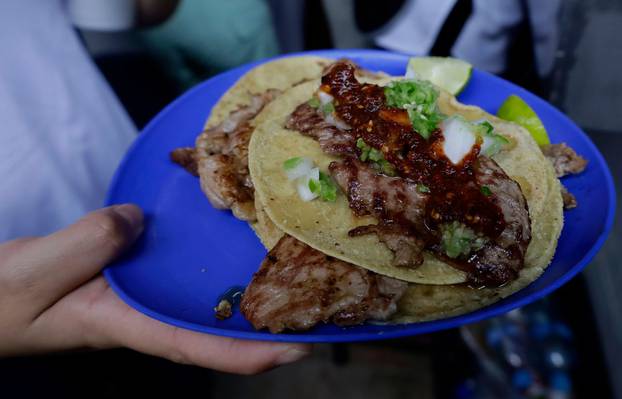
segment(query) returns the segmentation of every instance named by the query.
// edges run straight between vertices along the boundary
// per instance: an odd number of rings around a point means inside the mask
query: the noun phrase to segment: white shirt
[[[47,234],[72,222],[88,211],[102,206],[107,188],[118,163],[136,135],[135,128],[113,93],[89,57],[73,29],[62,0],[0,1],[0,241],[22,236]]]
[[[528,14],[525,14],[522,0],[473,0],[473,10],[455,43],[451,51],[453,56],[467,60],[475,66],[493,73],[502,73],[506,68],[507,51],[515,29],[523,19],[529,19],[532,29],[537,68],[541,76],[546,76],[551,73],[559,40],[558,23],[562,0],[526,0]],[[398,14],[375,36],[375,42],[381,47],[413,55],[425,55],[430,51],[447,17],[458,0],[408,0]]]

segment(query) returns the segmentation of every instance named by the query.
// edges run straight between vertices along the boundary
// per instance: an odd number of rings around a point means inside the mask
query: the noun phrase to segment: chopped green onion
[[[360,160],[364,162],[371,161],[371,165],[375,170],[379,171],[384,174],[390,176],[395,176],[396,174],[395,169],[391,163],[384,159],[383,153],[379,150],[368,145],[363,139],[359,137],[356,142],[356,146],[361,150]]]
[[[486,156],[492,156],[501,151],[504,147],[510,143],[507,138],[499,134],[494,132],[494,127],[489,121],[485,120],[475,125],[475,133],[481,137],[483,141],[481,147],[481,153]]]
[[[337,196],[337,186],[330,177],[330,176],[320,171],[319,175],[319,179],[310,179],[308,185],[310,191],[314,194],[320,197],[323,201],[334,202]]]
[[[308,175],[313,168],[314,168],[314,164],[313,160],[307,157],[295,157],[287,160],[283,163],[283,167],[288,178],[291,181],[295,180],[304,176]]]
[[[463,224],[456,221],[445,224],[441,227],[442,231],[441,245],[446,255],[450,258],[456,258],[460,256],[465,256],[482,248],[486,244],[486,239],[476,235],[474,231]]]
[[[369,152],[369,159],[372,161],[377,162],[383,159],[384,158],[382,152],[374,148],[371,148]]]
[[[311,179],[310,179],[308,183],[308,184],[309,189],[312,193],[319,194],[320,188],[320,184],[319,180]]]
[[[493,134],[494,128],[492,124],[489,121],[485,120],[478,125],[480,126],[484,129],[483,133],[485,134],[483,135],[488,135]]]
[[[321,104],[319,99],[317,97],[313,97],[306,103],[310,106],[314,108],[316,108],[320,107]]]
[[[322,106],[322,112],[326,115],[331,114],[335,112],[335,108],[333,103],[332,102],[328,102]]]
[[[325,201],[329,201],[332,202],[336,200],[337,194],[337,187],[336,185],[330,176],[320,171],[320,181],[321,185],[320,198]]]
[[[487,186],[481,186],[480,190],[483,195],[486,196],[490,196],[492,193],[491,189]]]
[[[499,134],[494,133],[484,137],[484,142],[482,146],[482,154],[490,157],[501,151],[501,150],[511,142],[507,138]]]
[[[283,167],[285,170],[289,170],[293,169],[299,165],[303,160],[303,158],[301,157],[294,157],[287,160],[283,163]]]
[[[430,188],[427,186],[423,184],[417,184],[416,186],[416,190],[420,193],[428,193],[430,192]]]
[[[394,167],[389,162],[384,159],[381,159],[377,162],[375,162],[370,165],[375,169],[388,176],[392,177],[396,175],[396,172]]]
[[[411,80],[402,80],[391,82],[384,90],[388,106],[405,109],[412,124],[413,130],[425,138],[429,138],[431,134],[437,127],[444,117],[440,112],[437,105],[437,101],[439,93],[432,84],[426,81],[413,79]]]
[[[356,146],[361,150],[360,160],[364,162],[367,161],[371,147],[367,145],[363,139],[362,138],[358,138],[356,142]]]

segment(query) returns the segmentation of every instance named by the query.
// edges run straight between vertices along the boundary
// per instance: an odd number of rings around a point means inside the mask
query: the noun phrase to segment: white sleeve
[[[438,34],[449,14],[455,5],[457,0],[430,0],[426,1],[416,0],[408,0],[400,11],[375,38],[376,44],[387,49],[414,55],[423,55],[428,54],[435,42]]]
[[[514,30],[525,17],[521,4],[521,0],[473,0],[473,13],[467,21],[452,49],[452,55],[465,60],[477,67],[496,74],[501,73],[507,68],[507,52]]]
[[[111,31],[127,30],[135,26],[136,14],[136,6],[134,0],[67,0],[67,10],[72,23],[79,28],[92,30]]]

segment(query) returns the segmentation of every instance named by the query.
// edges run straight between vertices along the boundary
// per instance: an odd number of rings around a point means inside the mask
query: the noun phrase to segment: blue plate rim
[[[499,315],[510,311],[542,298],[566,283],[588,265],[604,244],[613,226],[616,206],[616,194],[612,175],[604,158],[594,143],[577,125],[552,104],[525,89],[487,72],[479,70],[477,71],[500,84],[510,88],[519,94],[524,93],[552,111],[555,117],[569,120],[577,129],[581,138],[595,156],[598,165],[605,175],[609,203],[605,225],[595,243],[583,258],[553,283],[530,296],[499,306],[487,306],[469,313],[439,320],[399,325],[404,327],[385,332],[360,332],[347,334],[315,334],[311,335],[303,333],[269,334],[256,331],[243,331],[214,327],[188,322],[157,312],[135,300],[127,294],[116,281],[109,266],[103,272],[105,278],[115,293],[126,303],[143,314],[168,324],[203,333],[243,339],[283,342],[316,343],[355,342],[405,337],[415,334],[409,327],[417,326],[416,334],[423,334],[461,326]],[[121,175],[133,153],[149,135],[149,131],[164,117],[194,93],[200,90],[212,80],[219,79],[235,74],[250,67],[276,59],[295,56],[310,55],[325,56],[329,58],[374,56],[396,58],[408,57],[408,54],[370,49],[328,49],[285,54],[245,64],[214,76],[190,89],[185,92],[160,111],[145,127],[129,148],[114,174],[105,199],[105,206],[114,205],[113,197]]]

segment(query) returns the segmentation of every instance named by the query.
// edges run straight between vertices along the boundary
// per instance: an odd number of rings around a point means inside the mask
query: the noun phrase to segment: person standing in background
[[[140,30],[138,34],[149,51],[158,59],[165,70],[178,84],[181,90],[185,90],[210,76],[252,61],[279,55],[279,47],[269,7],[265,0],[232,0],[217,2],[198,0],[183,0],[169,19],[159,25]]]
[[[85,213],[102,205],[106,188],[120,159],[136,135],[136,130],[114,95],[88,56],[72,26],[71,14],[82,24],[89,20],[87,2],[93,6],[91,22],[103,26],[124,26],[136,20],[145,22],[166,18],[160,7],[169,7],[178,1],[76,0],[20,0],[0,3],[0,213],[0,242],[18,237],[49,234],[45,237],[17,239],[0,244],[0,357],[25,355],[86,348],[102,349],[123,346],[182,363],[239,373],[254,373],[299,359],[309,352],[309,346],[235,340],[179,329],[150,318],[129,307],[110,289],[100,270],[131,246],[144,229],[141,209],[131,204],[117,205],[92,212],[69,227],[58,231]],[[130,10],[120,22],[114,20],[115,13],[105,14],[106,4],[117,11]]]
[[[558,0],[537,1],[531,0],[388,0],[384,14],[376,12],[376,4],[370,0],[358,0],[353,4],[358,28],[367,34],[372,43],[381,48],[413,55],[427,55],[452,56],[466,60],[478,68],[507,78],[532,90],[540,91],[540,84],[532,84],[533,80],[546,80],[551,76],[559,43],[559,27],[562,2]]]

